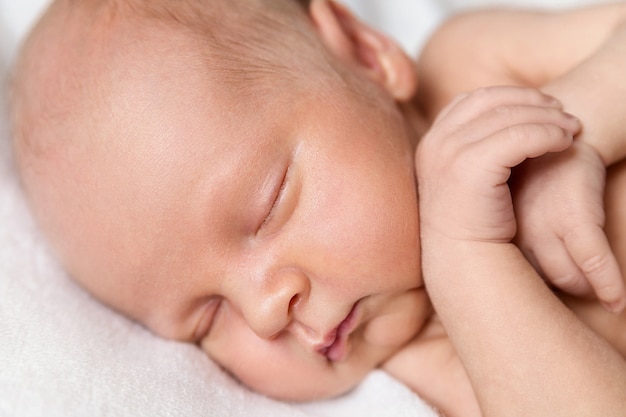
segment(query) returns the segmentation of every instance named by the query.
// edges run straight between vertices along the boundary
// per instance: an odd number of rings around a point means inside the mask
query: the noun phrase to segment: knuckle
[[[610,256],[607,254],[598,254],[589,257],[582,262],[580,266],[583,272],[588,276],[601,276],[610,269]],[[607,283],[603,285],[606,285],[611,283]]]
[[[488,103],[492,101],[495,97],[494,93],[498,91],[496,87],[480,87],[470,93],[470,97],[472,101],[479,105],[483,105]]]
[[[508,136],[509,140],[515,144],[520,144],[527,140],[529,136],[530,131],[527,125],[516,125],[514,126],[510,126],[505,128],[507,136]]]
[[[565,136],[565,130],[557,125],[551,124],[540,124],[536,125],[537,133],[543,136],[553,138],[559,138]]]
[[[495,106],[493,110],[495,114],[501,117],[513,117],[518,113],[518,109],[514,106],[513,106],[501,104],[496,106]]]
[[[507,135],[511,141],[520,145],[527,143],[530,139],[539,138],[543,139],[542,143],[553,143],[565,137],[565,130],[558,126],[551,124],[543,124],[539,123],[535,124],[522,124],[510,126],[506,128]],[[516,111],[510,108],[502,111],[508,111],[511,116]]]
[[[562,289],[567,289],[573,291],[582,287],[583,287],[583,279],[581,275],[576,273],[570,273],[552,277],[550,277],[550,280],[553,284]]]
[[[540,137],[537,131],[536,125],[522,124],[510,126],[505,128],[505,130],[508,140],[515,149],[528,149],[528,146],[532,146],[533,143],[537,143],[535,139]]]
[[[589,283],[581,274],[577,273],[572,273],[568,274],[561,275],[557,277],[549,277],[549,281],[556,287],[569,293],[576,296],[587,296],[593,293],[593,289]]]
[[[538,136],[543,138],[547,141],[554,144],[559,144],[567,139],[567,134],[566,130],[559,126],[554,124],[537,124],[533,126],[534,134],[538,135]]]
[[[488,96],[494,91],[494,87],[490,86],[485,86],[487,87],[482,87],[478,88],[472,92],[472,95],[477,98],[487,97]]]

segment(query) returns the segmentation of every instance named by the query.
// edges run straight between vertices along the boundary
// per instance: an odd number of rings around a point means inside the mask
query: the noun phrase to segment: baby
[[[415,65],[394,43],[330,1],[256,0],[226,1],[55,0],[27,41],[17,66],[12,107],[17,162],[34,215],[71,276],[94,296],[164,337],[196,343],[233,376],[257,391],[282,399],[307,400],[337,395],[351,389],[373,368],[382,366],[448,415],[574,415],[608,415],[626,407],[626,365],[619,353],[626,350],[617,333],[625,319],[596,307],[596,302],[564,297],[571,310],[548,289],[511,240],[517,235],[522,247],[536,248],[532,232],[538,207],[532,197],[538,188],[533,178],[551,178],[558,187],[562,167],[592,167],[585,176],[604,187],[604,165],[621,160],[615,140],[587,145],[585,134],[604,114],[589,116],[580,108],[586,130],[571,144],[581,125],[554,99],[531,88],[494,87],[459,96],[440,112],[454,91],[440,92],[429,74],[437,60],[425,55],[418,89]],[[615,258],[606,256],[608,268],[588,269],[573,294],[594,292],[615,312],[624,308],[624,287]],[[607,193],[608,234],[618,256],[626,255],[618,232],[626,228],[621,193],[626,171],[620,164],[610,178]],[[524,210],[515,223],[507,181],[511,168],[526,158],[564,150],[537,160],[515,182],[516,209]],[[603,233],[589,248],[574,238],[574,261],[607,249]],[[444,54],[462,22],[449,25],[432,43]],[[579,61],[574,60],[554,71],[546,82],[569,73]],[[585,50],[590,55],[610,38],[600,35]],[[557,277],[539,255],[535,262],[548,278]],[[570,107],[578,100],[559,93],[557,81],[552,92]],[[605,9],[605,15],[626,17],[623,7]],[[603,209],[596,229],[602,230]]]

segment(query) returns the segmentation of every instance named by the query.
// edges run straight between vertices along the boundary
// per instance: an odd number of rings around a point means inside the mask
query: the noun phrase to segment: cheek
[[[368,158],[361,166],[347,166],[351,169],[326,170],[328,178],[315,184],[315,194],[312,199],[317,205],[308,218],[308,230],[313,231],[312,241],[320,242],[320,247],[326,247],[329,254],[336,254],[341,257],[341,263],[345,265],[353,263],[367,267],[376,278],[390,274],[415,278],[419,270],[419,229],[416,191],[412,171],[397,166],[398,161]]]

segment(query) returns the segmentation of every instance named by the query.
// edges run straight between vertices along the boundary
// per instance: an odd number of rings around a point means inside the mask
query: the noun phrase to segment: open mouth
[[[350,334],[356,327],[358,323],[357,316],[357,309],[358,303],[356,303],[346,317],[337,327],[333,332],[334,336],[329,339],[329,343],[324,347],[318,350],[318,352],[326,357],[329,361],[338,362],[344,360],[348,353],[348,337]]]

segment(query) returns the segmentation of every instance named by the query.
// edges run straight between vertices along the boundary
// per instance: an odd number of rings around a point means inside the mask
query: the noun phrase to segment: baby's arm
[[[613,349],[578,320],[548,289],[512,241],[517,230],[507,182],[511,168],[527,158],[568,148],[579,126],[576,121],[561,113],[557,104],[535,90],[508,87],[482,90],[460,97],[445,109],[419,145],[416,160],[419,189],[424,278],[434,305],[466,369],[478,397],[484,416],[601,416],[621,415],[626,407],[626,363]]]
[[[626,20],[626,3],[622,2],[556,12],[551,12],[516,9],[494,10],[484,9],[454,16],[443,24],[428,41],[419,57],[417,68],[420,82],[419,99],[430,117],[434,118],[443,107],[458,93],[492,85],[517,85],[541,88],[563,76],[583,62],[587,61],[620,32],[620,28]]]
[[[604,222],[603,196],[605,173],[602,169],[626,158],[626,129],[623,123],[626,118],[626,26],[626,21],[615,28],[599,48],[571,70],[543,85],[542,89],[560,99],[567,110],[580,117],[584,126],[576,141],[576,145],[566,153],[547,156],[528,163],[524,169],[525,177],[517,195],[516,205],[520,217],[525,223],[520,229],[519,243],[538,264],[557,286],[575,294],[595,293],[611,311],[621,311],[626,305],[626,286],[603,230]],[[626,19],[626,10],[623,6],[615,11]]]
[[[626,116],[626,84],[622,75],[626,61],[626,5],[622,3],[558,13],[498,11],[475,13],[458,17],[443,27],[424,52],[419,68],[422,75],[422,99],[431,104],[432,113],[457,90],[470,89],[485,85],[500,84],[529,85],[542,88],[563,101],[566,109],[581,118],[584,128],[572,149],[557,156],[547,156],[526,164],[516,191],[516,210],[520,220],[517,242],[531,260],[554,284],[571,293],[581,295],[593,292],[612,310],[620,310],[626,303],[626,289],[619,269],[603,231],[604,222],[603,195],[605,174],[601,164],[609,165],[624,158],[626,151],[626,131],[620,123]]]
[[[621,13],[621,21],[611,33],[605,42],[582,62],[567,72],[551,80],[542,86],[542,90],[559,97],[567,109],[585,120],[584,128],[578,139],[594,147],[608,167],[626,157],[626,129],[624,125],[626,114],[626,7],[624,4],[615,11]]]

